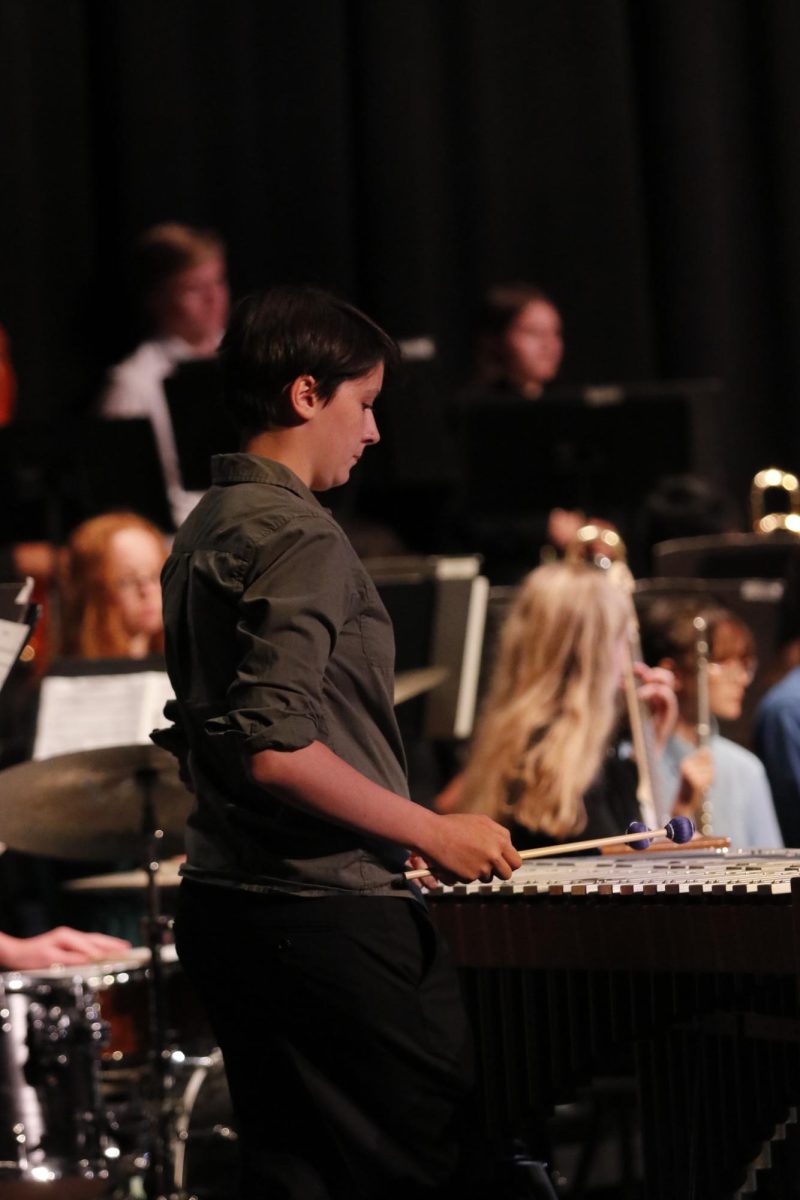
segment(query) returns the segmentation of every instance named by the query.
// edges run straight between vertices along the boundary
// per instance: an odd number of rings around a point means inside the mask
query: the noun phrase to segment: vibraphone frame
[[[555,862],[526,867],[516,885],[442,889],[430,896],[432,917],[446,937],[462,976],[476,1031],[480,1083],[488,1128],[499,1142],[540,1129],[555,1104],[573,1099],[577,1088],[621,1056],[633,1055],[640,1102],[647,1200],[724,1200],[743,1193],[757,1165],[772,1162],[773,1171],[762,1174],[759,1195],[800,1196],[800,1151],[792,1130],[800,1095],[800,859],[783,854],[780,884],[757,881],[766,857],[733,860],[753,877],[746,883],[713,886],[708,880],[720,866],[676,859],[675,882],[668,882],[669,864],[663,864],[660,884],[631,884],[630,860],[560,860],[554,877],[566,880],[574,863],[577,876],[606,873],[606,884],[553,883]]]

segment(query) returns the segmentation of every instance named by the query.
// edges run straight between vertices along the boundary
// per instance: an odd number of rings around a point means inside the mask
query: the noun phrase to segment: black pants
[[[451,1187],[462,1196],[473,1194],[464,1177],[464,1114],[472,1083],[469,1034],[456,977],[444,947],[422,906],[404,899],[338,896],[320,899],[281,898],[188,882],[181,885],[176,924],[178,955],[206,1006],[225,1061],[242,1144],[242,1200],[379,1200],[449,1196]],[[478,1173],[470,1166],[468,1178],[478,1192]]]

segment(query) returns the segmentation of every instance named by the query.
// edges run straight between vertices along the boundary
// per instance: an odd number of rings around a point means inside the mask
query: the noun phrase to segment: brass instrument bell
[[[565,560],[572,562],[586,561],[605,570],[615,562],[624,562],[626,558],[626,546],[617,530],[593,522],[580,526],[565,552]]]
[[[760,471],[752,479],[750,498],[752,527],[756,533],[767,534],[780,530],[800,535],[800,481],[796,475],[771,466]],[[788,511],[766,512],[765,493],[771,490],[778,490],[785,493],[788,501]]]

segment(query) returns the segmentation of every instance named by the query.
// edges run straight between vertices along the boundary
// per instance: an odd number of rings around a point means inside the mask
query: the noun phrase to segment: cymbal
[[[437,687],[444,681],[448,674],[447,668],[435,666],[400,672],[396,675],[394,689],[394,705],[396,706],[423,693],[430,691]]]
[[[158,857],[168,857],[183,851],[183,831],[193,798],[178,777],[177,763],[173,756],[150,743],[85,751],[20,764],[0,772],[0,840],[15,850],[63,859],[99,860],[129,857],[142,859],[149,849],[142,831],[144,802],[143,782],[137,777],[139,772],[152,772],[151,796],[157,826],[165,835],[158,839]]]
[[[64,890],[78,892],[141,891],[147,886],[148,876],[144,869],[139,869],[73,879],[64,882],[62,886]],[[179,874],[180,863],[167,860],[161,862],[156,877],[156,884],[162,888],[173,888],[178,886],[182,880]]]

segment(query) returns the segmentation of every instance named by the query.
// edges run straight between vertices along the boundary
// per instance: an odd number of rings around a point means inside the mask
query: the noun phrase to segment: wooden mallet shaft
[[[644,840],[651,841],[658,838],[670,838],[670,830],[666,827],[656,830],[647,830],[639,832],[580,841],[552,846],[520,851],[520,857],[525,860],[551,856],[561,854],[568,854],[576,851],[592,849],[615,844],[626,844]]]

